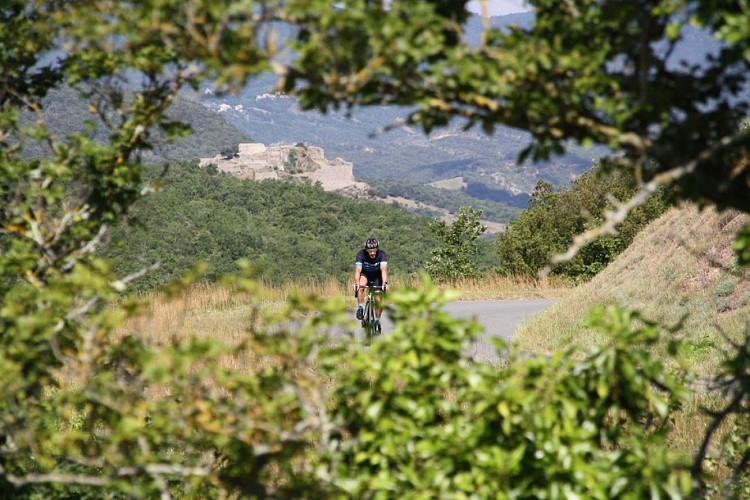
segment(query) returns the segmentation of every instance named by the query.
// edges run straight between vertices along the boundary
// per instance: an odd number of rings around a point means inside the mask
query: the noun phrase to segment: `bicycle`
[[[364,303],[363,319],[361,321],[361,326],[365,329],[368,339],[375,335],[380,335],[382,331],[382,328],[379,322],[376,322],[375,310],[376,306],[375,301],[375,293],[379,293],[383,291],[383,286],[370,285],[362,286],[359,287],[367,290]]]

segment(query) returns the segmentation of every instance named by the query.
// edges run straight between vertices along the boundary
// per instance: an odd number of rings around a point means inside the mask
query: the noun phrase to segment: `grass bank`
[[[258,291],[251,296],[247,293],[237,293],[217,284],[198,283],[176,296],[153,291],[138,298],[147,305],[137,314],[127,320],[119,333],[142,335],[152,341],[167,341],[176,336],[208,336],[233,344],[244,338],[246,330],[260,323],[263,317],[282,309],[289,297],[297,293],[307,294],[312,293],[322,298],[339,300],[342,308],[355,307],[355,300],[349,286],[334,280],[301,282],[284,285],[261,284]],[[467,280],[439,285],[441,288],[459,290],[460,300],[467,300],[559,298],[570,291],[570,286],[563,281],[554,279],[541,280],[509,277],[488,277],[480,279]],[[391,288],[418,286],[419,280],[414,277],[395,277],[391,281]]]
[[[712,209],[701,211],[692,205],[672,209],[645,229],[622,255],[591,281],[565,294],[554,305],[521,326],[514,342],[520,347],[533,352],[547,353],[576,346],[576,353],[583,354],[608,340],[585,325],[585,320],[589,310],[596,305],[616,305],[640,311],[644,319],[662,324],[666,330],[681,324],[680,330],[666,334],[657,349],[664,353],[671,339],[684,340],[686,348],[684,354],[692,369],[702,374],[715,371],[730,340],[738,340],[743,337],[750,322],[750,273],[736,266],[732,244],[735,234],[750,218],[746,215],[731,211],[720,213]]]

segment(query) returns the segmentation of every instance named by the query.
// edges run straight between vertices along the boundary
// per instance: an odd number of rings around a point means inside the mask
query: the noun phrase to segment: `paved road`
[[[475,318],[484,327],[486,336],[499,337],[507,341],[511,339],[519,325],[526,319],[550,305],[555,301],[551,299],[541,300],[496,300],[474,301],[461,301],[449,303],[445,309],[455,316],[468,319]]]
[[[498,337],[509,341],[515,333],[517,328],[523,321],[552,304],[555,299],[540,299],[536,300],[501,300],[459,301],[450,303],[445,306],[445,310],[457,317],[469,319],[476,318],[479,324],[483,326],[485,331],[483,336],[469,349],[469,353],[472,357],[489,361],[497,361],[499,357],[494,354],[494,347],[487,339],[491,337]],[[393,326],[383,313],[383,326],[384,332],[388,332]]]

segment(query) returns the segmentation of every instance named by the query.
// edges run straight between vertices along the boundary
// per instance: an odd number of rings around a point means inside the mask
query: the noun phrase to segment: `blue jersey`
[[[363,249],[357,253],[355,260],[355,267],[361,267],[364,274],[369,277],[381,277],[381,269],[387,267],[387,255],[385,251],[380,249],[377,252],[374,257],[370,257],[368,253]]]

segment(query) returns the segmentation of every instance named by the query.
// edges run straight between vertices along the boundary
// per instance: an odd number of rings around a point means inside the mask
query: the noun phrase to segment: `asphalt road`
[[[460,301],[447,304],[445,309],[457,317],[475,320],[484,327],[484,335],[470,346],[467,354],[474,358],[490,362],[496,362],[500,359],[493,344],[487,340],[492,337],[499,337],[506,341],[510,341],[521,323],[535,314],[541,311],[553,303],[553,299],[542,299],[538,300],[497,300],[475,301]]]
[[[484,329],[484,333],[481,338],[470,347],[468,354],[475,358],[492,362],[500,359],[495,353],[494,346],[487,340],[492,337],[498,337],[507,341],[511,340],[519,325],[524,321],[553,303],[555,299],[540,299],[536,300],[493,300],[471,301],[458,301],[447,304],[444,309],[457,317],[468,319],[475,319]],[[393,326],[384,312],[382,320],[383,324],[383,331],[386,335]]]
[[[511,339],[519,325],[525,320],[553,303],[553,299],[543,299],[539,300],[496,300],[474,301],[460,301],[447,304],[445,309],[455,316],[468,319],[475,318],[484,327],[486,336],[499,337],[507,341]]]

